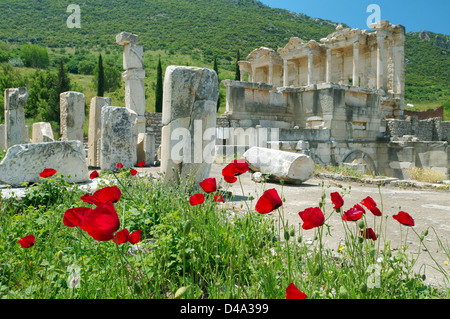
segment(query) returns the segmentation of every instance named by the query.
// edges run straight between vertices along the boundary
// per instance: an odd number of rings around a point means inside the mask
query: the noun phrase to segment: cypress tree
[[[162,112],[163,96],[163,86],[162,71],[161,60],[159,56],[157,71],[156,87],[155,94],[155,112],[160,113]]]
[[[237,58],[235,66],[235,79],[236,81],[240,81],[240,69],[238,63],[240,60],[240,51],[238,48],[237,53]]]
[[[216,56],[214,59],[213,69],[217,74],[218,80],[219,84],[218,82],[218,88],[220,85],[219,74],[217,62]],[[217,112],[219,109],[221,100],[220,95],[220,93],[218,98],[217,105]]]
[[[54,122],[59,126],[60,118],[60,94],[64,92],[70,91],[71,88],[70,83],[70,79],[68,75],[68,72],[65,66],[63,59],[61,59],[59,65],[57,76],[54,78],[54,82],[50,90],[48,108],[44,112],[43,116],[46,120]]]
[[[105,82],[103,65],[102,60],[102,56],[100,53],[98,62],[97,87],[97,96],[102,97],[104,96],[104,86]]]

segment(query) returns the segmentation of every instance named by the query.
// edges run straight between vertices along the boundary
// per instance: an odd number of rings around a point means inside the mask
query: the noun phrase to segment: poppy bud
[[[286,229],[284,232],[284,239],[287,241],[289,241],[290,237],[289,233]]]
[[[366,283],[362,283],[359,288],[362,293],[364,294],[366,293],[368,288]]]
[[[186,221],[183,228],[183,232],[184,234],[188,234],[192,226],[192,224],[191,220],[187,220],[189,221]]]
[[[364,229],[365,228],[365,224],[363,220],[359,220],[361,221],[358,221],[358,226],[360,229]]]
[[[178,289],[175,294],[175,299],[178,299],[184,296],[186,293],[188,289],[188,287],[182,287]]]
[[[295,236],[295,229],[291,229],[290,234],[290,236],[293,236],[291,237]]]

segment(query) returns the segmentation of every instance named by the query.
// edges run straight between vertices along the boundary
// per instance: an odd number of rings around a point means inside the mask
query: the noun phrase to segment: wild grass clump
[[[208,179],[197,185],[186,181],[178,185],[165,185],[161,179],[138,174],[123,167],[117,172],[102,172],[99,176],[112,179],[93,194],[88,194],[73,185],[69,187],[59,177],[50,177],[30,190],[23,200],[7,199],[0,201],[0,298],[65,299],[97,299],[202,298],[217,299],[228,298],[275,299],[297,297],[333,299],[352,298],[396,299],[411,298],[445,298],[449,296],[449,289],[428,286],[424,282],[424,275],[411,271],[417,259],[407,255],[407,239],[401,249],[395,251],[388,240],[383,244],[374,237],[382,238],[386,223],[395,222],[385,217],[382,206],[370,204],[364,199],[367,211],[357,220],[342,220],[345,237],[337,247],[329,247],[325,244],[328,237],[333,235],[327,222],[331,216],[358,216],[357,203],[346,204],[349,209],[344,211],[345,192],[331,195],[323,184],[317,206],[300,213],[298,225],[289,225],[284,216],[284,197],[273,189],[264,191],[255,203],[250,198],[239,207],[236,195],[229,191],[229,184],[239,182],[246,170],[237,166],[223,175],[226,182],[217,186],[215,179]],[[416,234],[413,227],[399,224],[400,228],[411,227],[424,248],[423,234]],[[443,253],[449,256],[448,244],[439,240]],[[440,265],[433,266],[442,272],[448,284],[448,272]],[[332,195],[334,207],[327,207],[325,199]],[[383,215],[369,218],[372,211]],[[88,217],[96,214],[100,217],[95,220]],[[21,240],[31,234],[32,240]],[[335,201],[341,197],[341,205]]]
[[[446,177],[446,176],[442,171],[438,171],[431,168],[427,168],[411,167],[413,168],[408,168],[406,169],[407,173],[408,174],[410,179],[428,183],[438,183],[443,181]]]

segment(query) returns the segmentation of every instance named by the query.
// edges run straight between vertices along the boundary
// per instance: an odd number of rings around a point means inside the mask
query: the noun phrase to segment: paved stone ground
[[[253,210],[257,200],[262,193],[264,189],[275,188],[286,200],[283,205],[285,219],[289,221],[289,225],[298,225],[301,220],[297,213],[309,207],[317,206],[321,199],[322,189],[321,183],[323,182],[326,195],[326,216],[332,211],[332,205],[329,194],[335,191],[342,192],[344,189],[350,193],[344,195],[344,210],[348,209],[368,196],[372,197],[377,203],[379,207],[383,204],[383,215],[388,217],[383,222],[383,233],[390,242],[391,248],[395,249],[407,242],[411,258],[419,253],[419,258],[414,269],[422,274],[424,270],[422,266],[425,265],[426,282],[435,285],[444,285],[443,275],[432,268],[435,264],[425,249],[429,250],[433,257],[446,271],[450,273],[450,264],[445,265],[445,261],[450,261],[448,256],[439,251],[438,241],[434,229],[441,240],[450,248],[450,190],[403,188],[386,185],[381,187],[381,195],[376,185],[355,182],[339,181],[314,177],[301,185],[281,185],[277,183],[254,183],[249,172],[241,175],[242,186],[245,192],[244,197],[239,183],[229,184],[223,181],[221,171],[225,164],[213,164],[210,177],[215,177],[220,186],[238,196],[232,201],[225,204],[237,207],[246,207],[242,201],[253,195],[254,201],[247,200]],[[326,244],[331,248],[337,249],[344,235],[342,223],[338,215],[334,214],[327,222],[331,227],[331,237],[327,237]],[[429,232],[419,250],[419,240],[416,234],[408,227],[402,226],[391,217],[400,210],[408,212],[415,220],[414,230],[420,235],[429,227]],[[157,176],[160,170],[158,166],[147,168],[136,168],[142,174],[150,174]],[[304,240],[312,239],[314,230],[303,231]],[[373,223],[373,216],[367,209],[368,222]],[[5,193],[18,190],[9,190],[5,187],[0,186],[1,190]],[[379,237],[382,248],[384,239]],[[377,216],[377,228],[381,219]],[[275,215],[275,220],[279,219]]]

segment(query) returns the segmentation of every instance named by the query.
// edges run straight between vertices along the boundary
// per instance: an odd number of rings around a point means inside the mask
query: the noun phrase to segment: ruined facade
[[[387,21],[381,21],[371,25],[372,31],[339,27],[334,32],[318,42],[311,40],[306,42],[297,37],[291,38],[288,43],[277,51],[264,47],[253,50],[244,61],[239,61],[241,81],[226,80],[222,82],[227,88],[226,112],[222,117],[229,122],[223,126],[234,129],[243,128],[254,129],[244,144],[250,146],[251,140],[266,143],[266,147],[279,147],[285,150],[309,153],[316,163],[337,165],[344,163],[366,165],[368,172],[406,179],[404,168],[416,166],[436,168],[448,175],[448,136],[437,134],[432,146],[419,139],[414,140],[417,145],[401,145],[412,140],[391,139],[388,123],[393,120],[404,121],[405,31],[404,26],[391,24]],[[407,158],[402,157],[403,147],[414,148],[427,155],[412,154],[409,150]],[[263,127],[275,132],[279,135],[269,134],[264,137],[256,136]],[[227,146],[236,145],[236,141],[224,138],[220,143]],[[218,148],[219,153],[225,151],[223,146]]]

